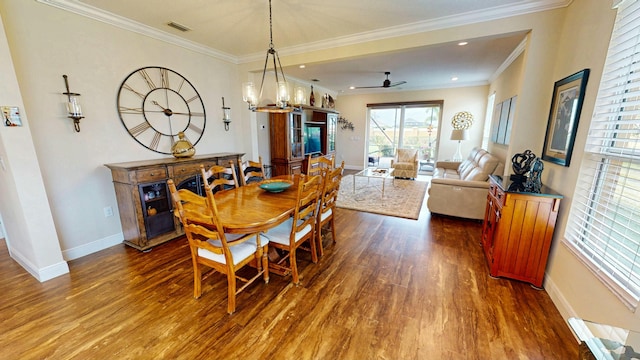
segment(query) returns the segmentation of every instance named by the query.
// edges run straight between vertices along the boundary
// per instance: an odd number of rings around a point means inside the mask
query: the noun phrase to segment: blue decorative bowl
[[[278,193],[283,191],[287,189],[293,185],[293,182],[288,180],[266,180],[259,184],[260,188],[266,191],[274,193]]]

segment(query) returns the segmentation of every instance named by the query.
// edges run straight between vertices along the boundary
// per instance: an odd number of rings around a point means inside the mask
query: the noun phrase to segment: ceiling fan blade
[[[385,72],[386,78],[381,86],[372,86],[354,87],[354,89],[363,89],[384,88],[388,88],[404,84],[406,83],[406,81],[402,81],[398,82],[392,84],[389,79],[390,72]]]
[[[389,87],[393,87],[404,84],[407,82],[405,81],[399,81],[401,82],[397,82],[389,85]]]

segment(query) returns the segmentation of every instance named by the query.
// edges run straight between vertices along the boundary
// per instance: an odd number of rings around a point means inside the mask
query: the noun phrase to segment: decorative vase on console
[[[172,153],[174,157],[179,158],[192,157],[195,153],[195,149],[191,142],[187,139],[183,132],[179,132],[178,135],[179,139],[173,144],[172,149]]]
[[[536,159],[536,155],[529,150],[524,151],[526,152],[516,154],[511,158],[512,164],[512,168],[515,173],[509,177],[512,182],[509,186],[508,191],[525,191],[525,183],[527,180],[527,174],[530,171],[532,162]]]

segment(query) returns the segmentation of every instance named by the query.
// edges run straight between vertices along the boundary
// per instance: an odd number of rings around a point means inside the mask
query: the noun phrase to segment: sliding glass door
[[[409,148],[418,150],[421,163],[426,165],[433,162],[437,155],[436,151],[439,137],[438,131],[441,118],[442,102],[421,102],[417,103],[377,104],[368,105],[368,114],[369,122],[367,142],[367,154],[369,165],[384,167],[394,155],[397,148]]]

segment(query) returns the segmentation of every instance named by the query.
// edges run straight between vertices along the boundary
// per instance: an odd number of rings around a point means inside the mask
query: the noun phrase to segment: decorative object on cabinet
[[[225,106],[224,96],[223,98],[222,96],[222,105],[223,115],[223,119],[225,130],[225,131],[229,131],[229,125],[231,121],[230,114],[230,108]]]
[[[336,108],[335,107],[335,102],[333,98],[330,94],[327,94],[327,108],[332,109]]]
[[[541,175],[544,168],[544,164],[540,158],[536,157],[534,161],[532,162],[530,171],[528,175],[527,181],[525,183],[524,187],[524,191],[534,193],[540,193],[542,185],[541,180]]]
[[[111,170],[125,244],[144,251],[182,235],[183,231],[177,219],[173,216],[170,197],[168,197],[167,180],[172,178],[180,188],[186,188],[198,194],[204,194],[202,184],[199,173],[201,164],[207,167],[229,164],[229,160],[236,162],[242,157],[243,153],[221,153],[217,154],[201,155],[188,158],[169,158],[108,164],[104,165]]]
[[[575,138],[582,107],[584,100],[584,94],[590,71],[589,69],[584,69],[578,72],[560,80],[555,83],[543,150],[542,159],[557,164],[565,166],[569,166],[573,149]]]
[[[341,116],[339,116],[337,121],[341,126],[340,128],[343,130],[350,129],[348,130],[354,131],[354,124],[350,121],[349,121],[345,118]]]
[[[525,191],[525,183],[527,180],[527,175],[530,171],[532,162],[536,159],[536,155],[530,150],[526,150],[522,153],[518,153],[513,156],[511,160],[512,162],[512,167],[514,174],[510,175],[511,184],[509,186],[510,191]]]
[[[464,129],[455,129],[453,130],[452,130],[450,139],[456,141],[458,141],[456,153],[454,155],[452,160],[455,161],[461,161],[463,160],[463,156],[461,150],[461,141],[469,139],[468,130]]]
[[[315,98],[313,86],[312,84],[311,87],[309,103],[310,106],[315,106]]]
[[[127,76],[120,86],[117,97],[117,103],[120,120],[131,137],[143,146],[155,152],[169,155],[173,154],[172,147],[180,133],[193,140],[193,146],[197,145],[203,135],[206,123],[206,115],[203,102],[194,86],[185,78],[176,72],[167,68],[151,66],[136,70]]]
[[[482,246],[489,268],[490,275],[494,277],[504,277],[527,282],[538,288],[542,288],[547,261],[555,227],[560,202],[563,196],[542,185],[540,193],[534,193],[515,191],[509,191],[509,181],[505,181],[499,176],[491,175],[482,232]]]
[[[195,149],[191,142],[187,139],[183,132],[178,132],[178,139],[172,146],[172,153],[174,157],[179,158],[185,158],[192,157],[195,153]]]
[[[292,112],[297,108],[290,104],[290,96],[288,84],[277,52],[274,47],[273,38],[272,9],[271,0],[269,0],[269,33],[270,41],[265,60],[260,87],[259,93],[256,93],[256,88],[252,82],[247,82],[242,85],[243,93],[243,99],[248,105],[249,110],[257,112],[284,113]],[[275,76],[276,96],[276,104],[270,105],[260,104],[263,91],[264,83],[270,56],[272,57],[273,67],[273,71]]]
[[[68,77],[67,75],[63,75],[66,91],[62,94],[67,95],[68,99],[67,105],[66,105],[69,118],[73,119],[74,123],[74,128],[76,132],[80,132],[80,119],[84,118],[78,98],[81,95],[78,93],[73,93],[69,91]]]
[[[516,95],[496,105],[494,109],[492,122],[491,135],[491,141],[497,144],[508,145],[510,141],[510,134],[515,115],[515,109],[517,97]]]

